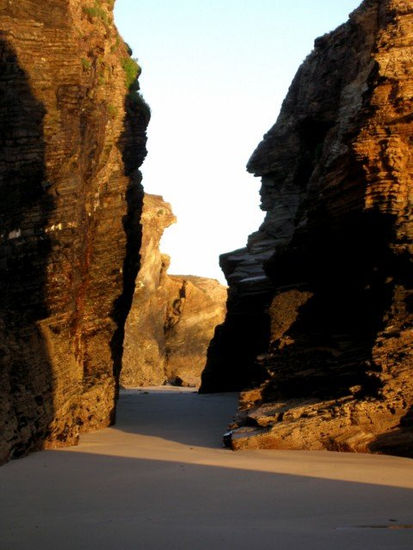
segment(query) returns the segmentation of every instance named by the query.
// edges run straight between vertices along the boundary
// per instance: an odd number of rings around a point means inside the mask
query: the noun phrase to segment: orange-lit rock
[[[161,197],[145,194],[143,211],[141,221],[143,230],[141,252],[141,267],[138,275],[132,307],[126,325],[123,363],[121,383],[126,386],[160,385],[167,383],[189,386],[199,386],[200,376],[205,365],[208,346],[214,334],[215,327],[224,321],[227,290],[215,280],[192,276],[168,276],[169,257],[160,252],[159,245],[164,229],[176,221],[169,204],[164,202]]]
[[[228,439],[233,448],[320,449],[387,452],[413,456],[413,345],[412,192],[413,170],[413,5],[407,0],[365,0],[342,27],[316,40],[314,50],[298,71],[285,100],[278,120],[254,153],[247,168],[262,179],[262,208],[268,212],[261,229],[249,239],[248,248],[221,257],[230,284],[228,321],[220,328],[212,345],[202,387],[203,391],[255,386],[255,392],[243,395],[239,416]]]
[[[19,0],[18,2],[2,1],[0,9],[0,173],[1,205],[0,280],[2,292],[0,304],[0,462],[25,454],[30,450],[76,443],[80,431],[100,428],[112,422],[122,350],[124,324],[133,294],[134,281],[139,265],[140,226],[139,221],[143,193],[138,168],[145,155],[146,130],[149,114],[131,81],[138,72],[113,24],[113,1],[92,2],[73,0]]]

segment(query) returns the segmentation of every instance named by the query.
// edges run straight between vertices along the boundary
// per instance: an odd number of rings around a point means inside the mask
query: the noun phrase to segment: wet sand
[[[0,468],[0,550],[130,550],[185,549],[342,550],[413,550],[413,461],[404,458],[319,452],[257,451],[234,452],[221,448],[221,435],[236,409],[236,394],[198,395],[192,391],[162,388],[147,392],[131,390],[122,393],[116,426],[97,433],[84,435],[78,447],[38,453]]]

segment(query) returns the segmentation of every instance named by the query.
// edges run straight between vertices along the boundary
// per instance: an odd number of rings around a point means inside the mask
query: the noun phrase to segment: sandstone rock
[[[201,378],[201,374],[205,366],[208,347],[214,335],[216,326],[224,321],[226,309],[227,289],[216,280],[193,276],[170,276],[170,286],[171,290],[165,327],[166,379],[171,384],[199,387]]]
[[[159,245],[164,229],[176,221],[169,204],[164,202],[161,197],[145,194],[141,219],[142,229],[142,241],[140,251],[141,265],[136,282],[132,306],[126,323],[123,362],[121,377],[121,382],[123,386],[160,385],[165,382],[165,350],[164,327],[169,297],[168,278],[166,273],[169,265],[169,257],[160,253]]]
[[[0,184],[1,191],[0,280],[2,292],[0,307],[0,462],[25,454],[30,450],[76,443],[80,431],[101,428],[113,421],[118,374],[121,360],[124,322],[129,309],[139,262],[140,227],[139,220],[142,200],[139,167],[145,155],[146,130],[149,114],[132,81],[139,71],[113,25],[112,2],[82,2],[78,0],[2,0],[0,4]]]
[[[229,309],[226,323],[211,347],[202,387],[203,391],[237,388],[241,379],[243,387],[256,386],[253,393],[243,395],[239,416],[229,439],[233,448],[282,448],[388,452],[413,456],[412,420],[413,392],[412,270],[413,228],[412,206],[413,6],[406,0],[365,0],[344,25],[315,41],[315,49],[302,65],[292,84],[277,121],[252,156],[247,169],[262,178],[262,208],[267,211],[265,222],[244,251],[224,256],[223,263],[230,285]],[[238,333],[249,361],[238,375],[237,364],[229,362]],[[263,323],[260,342],[251,323],[251,310]],[[254,279],[261,270],[268,280],[270,288],[262,287],[263,278]],[[251,302],[247,315],[242,305],[247,299]],[[245,342],[250,329],[252,334],[250,347]]]
[[[166,273],[169,266],[169,257],[160,253],[159,245],[164,229],[176,221],[170,206],[159,196],[145,194],[141,221],[143,230],[141,252],[141,267],[138,275],[132,307],[126,325],[123,364],[121,382],[125,387],[160,385],[167,383],[189,386],[199,386],[202,369],[205,365],[207,348],[214,333],[215,326],[223,322],[225,314],[226,289],[215,280],[192,276],[170,276]]]

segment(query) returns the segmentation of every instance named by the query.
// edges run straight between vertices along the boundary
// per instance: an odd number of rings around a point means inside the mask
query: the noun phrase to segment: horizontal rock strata
[[[124,323],[130,304],[139,261],[140,228],[139,219],[143,195],[138,168],[145,155],[145,132],[149,114],[137,91],[136,77],[139,71],[113,24],[113,1],[47,0],[1,0],[0,5],[0,177],[1,198],[0,281],[2,294],[0,304],[0,462],[23,455],[30,450],[76,443],[80,432],[107,426],[114,418],[118,374],[121,359]]]
[[[344,25],[315,41],[315,48],[296,74],[275,126],[268,132],[248,163],[249,171],[262,178],[262,208],[268,212],[260,230],[250,238],[247,249],[224,256],[222,260],[231,288],[227,320],[211,347],[202,387],[203,391],[236,388],[241,385],[252,388],[242,394],[239,415],[226,439],[233,448],[319,449],[384,452],[413,456],[413,343],[412,240],[413,232],[412,197],[413,155],[413,4],[406,0],[365,0]],[[253,319],[259,317],[264,327],[260,340]],[[238,372],[240,350],[250,361]],[[245,344],[250,330],[250,345]]]
[[[138,275],[132,307],[127,322],[125,331],[125,345],[121,383],[125,386],[145,386],[162,385],[166,383],[189,386],[199,386],[201,373],[206,361],[206,353],[216,325],[222,323],[225,315],[226,289],[215,280],[192,276],[168,276],[169,257],[160,252],[159,245],[164,229],[176,221],[169,204],[164,202],[162,197],[145,194],[143,211],[141,220],[142,226],[141,267]]]

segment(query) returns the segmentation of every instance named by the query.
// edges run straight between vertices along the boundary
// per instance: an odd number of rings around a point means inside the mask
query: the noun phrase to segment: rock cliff
[[[176,221],[169,204],[165,203],[161,197],[145,194],[141,220],[142,226],[141,266],[136,284],[132,307],[125,327],[125,346],[121,382],[125,386],[148,386],[169,383],[188,386],[199,386],[202,369],[204,369],[208,345],[213,336],[215,327],[224,321],[227,289],[214,280],[191,276],[168,276],[169,257],[160,253],[159,245],[164,229]]]
[[[250,238],[246,249],[222,256],[221,261],[230,285],[227,319],[210,347],[208,364],[203,377],[202,391],[252,388],[242,394],[239,414],[225,440],[234,448],[318,449],[387,452],[413,456],[413,296],[412,243],[413,231],[412,198],[413,154],[413,6],[410,0],[365,0],[344,25],[317,40],[313,51],[300,68],[290,88],[277,121],[252,156],[247,170],[262,178],[262,207],[267,213],[263,226]]]
[[[113,0],[0,0],[0,175],[1,200],[0,279],[1,288],[0,317],[0,462],[25,454],[30,450],[76,443],[80,431],[100,428],[113,421],[125,321],[133,295],[134,282],[139,265],[140,226],[139,221],[143,193],[138,168],[145,155],[145,133],[149,113],[137,90],[138,67],[113,25]]]

